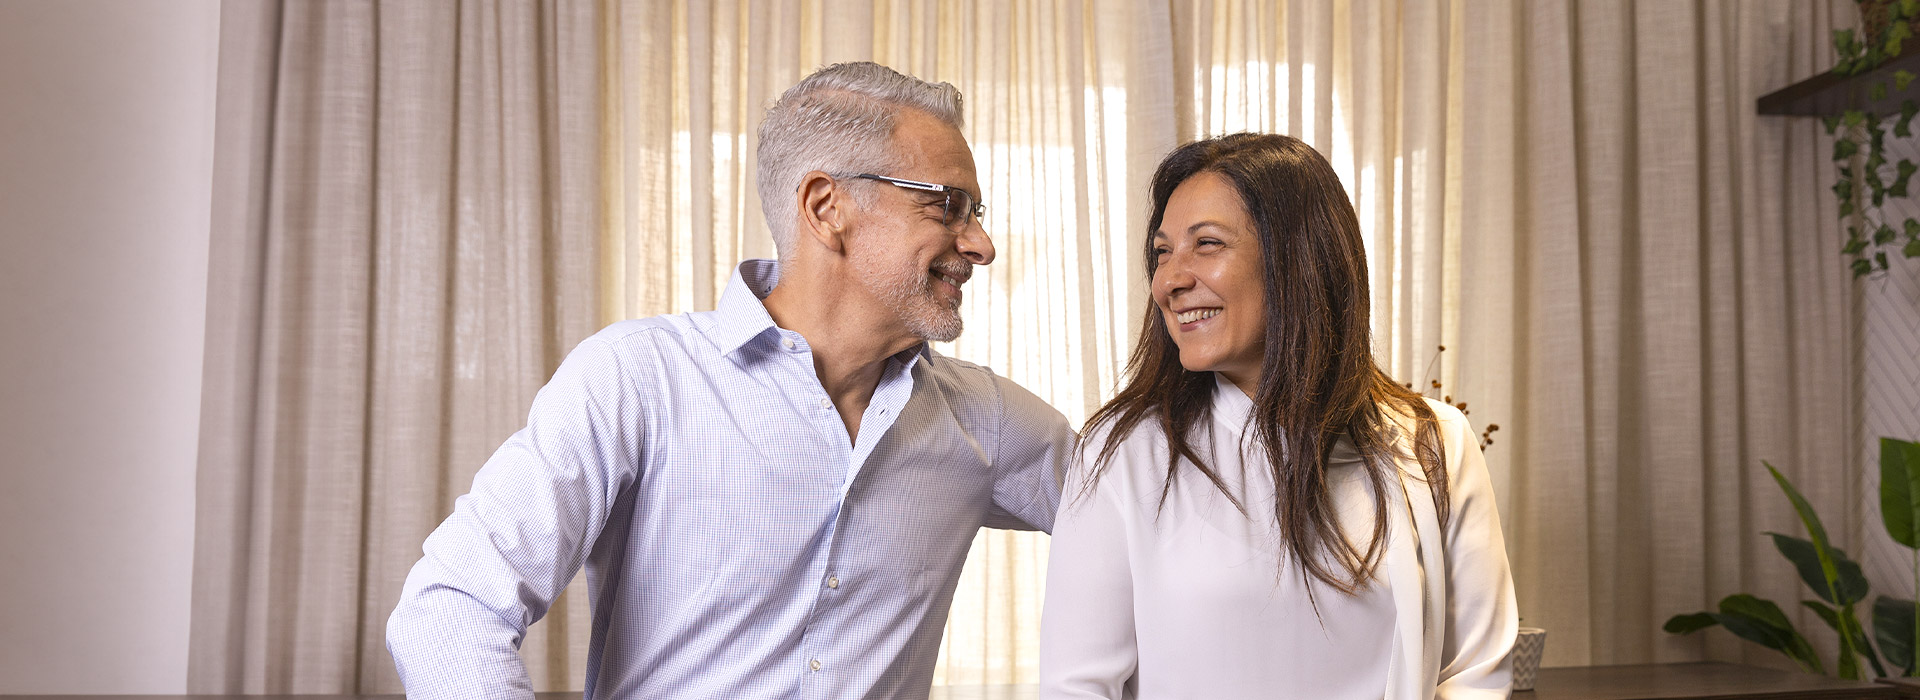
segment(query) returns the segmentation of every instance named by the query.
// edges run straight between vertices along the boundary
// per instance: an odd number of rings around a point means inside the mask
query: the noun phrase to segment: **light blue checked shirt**
[[[485,463],[449,518],[429,536],[387,626],[388,645],[411,698],[532,698],[529,678],[517,653],[518,642],[584,563],[593,609],[586,698],[926,698],[947,612],[971,541],[980,527],[1050,530],[1059,498],[1058,476],[1075,440],[1064,417],[1029,392],[982,367],[938,355],[924,344],[891,358],[862,420],[857,442],[849,434],[814,373],[810,347],[800,334],[776,327],[760,301],[778,274],[772,261],[752,260],[741,264],[715,311],[620,322],[581,342],[537,395],[527,423]]]

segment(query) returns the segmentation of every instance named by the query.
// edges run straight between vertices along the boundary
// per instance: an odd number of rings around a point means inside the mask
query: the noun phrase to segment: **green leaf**
[[[1903,253],[1906,258],[1920,258],[1920,239],[1915,239],[1908,242],[1903,248]]]
[[[1835,140],[1832,160],[1837,161],[1846,161],[1860,151],[1860,145],[1851,140],[1845,139]]]
[[[1682,635],[1689,634],[1718,625],[1718,621],[1713,614],[1704,612],[1685,615],[1676,615],[1668,620],[1663,627],[1664,631],[1671,634]]]
[[[1842,252],[1848,255],[1856,255],[1860,253],[1865,249],[1867,243],[1864,239],[1857,238],[1849,240],[1847,244],[1843,247]]]
[[[1839,29],[1832,32],[1832,42],[1835,46],[1836,50],[1845,53],[1847,49],[1853,47],[1855,42],[1853,29]]]
[[[1812,672],[1824,674],[1824,669],[1810,644],[1794,627],[1775,603],[1747,594],[1737,594],[1725,597],[1719,604],[1720,613],[1713,615],[1719,623],[1740,638],[1780,651]]]
[[[1852,272],[1855,277],[1864,277],[1872,272],[1872,264],[1869,260],[1863,259],[1858,259],[1851,262],[1850,267]]]
[[[1915,669],[1913,661],[1915,617],[1915,601],[1880,596],[1874,602],[1872,616],[1875,638],[1888,663],[1903,670],[1903,675],[1914,675]]]
[[[1896,542],[1909,548],[1920,549],[1920,445],[1882,437],[1880,445],[1880,503],[1884,524],[1890,537]],[[1920,228],[1920,224],[1909,218],[1906,223],[1909,231]]]
[[[1814,610],[1821,620],[1827,624],[1829,628],[1838,632],[1841,628],[1838,613],[1835,609],[1817,601],[1804,601],[1800,603],[1805,607]]]
[[[1887,98],[1889,87],[1887,83],[1883,82],[1876,82],[1869,86],[1869,99],[1873,101],[1880,101]]]
[[[1908,218],[1903,222],[1904,231],[1909,238],[1920,236],[1920,221],[1913,218]]]
[[[1789,499],[1809,534],[1815,552],[1824,586],[1829,595],[1828,600],[1844,605],[1860,599],[1866,594],[1865,582],[1857,564],[1853,565],[1851,574],[1858,577],[1858,597],[1850,596],[1854,591],[1851,582],[1843,583],[1840,565],[1835,561],[1837,551],[1832,548],[1825,529],[1814,509],[1783,474],[1763,461],[1764,465]],[[1840,634],[1841,646],[1837,669],[1843,677],[1856,678],[1860,675],[1854,661],[1851,635]],[[1776,545],[1787,555],[1788,548],[1780,544],[1782,538],[1776,535]],[[1819,586],[1814,586],[1817,594],[1823,589]],[[1808,578],[1804,569],[1801,577]]]
[[[1802,601],[1802,605],[1812,610],[1832,629],[1838,634],[1848,635],[1854,649],[1861,650],[1874,670],[1876,675],[1883,677],[1887,675],[1878,657],[1867,640],[1865,632],[1855,616],[1854,609],[1850,604],[1837,610],[1817,601]],[[1856,673],[1851,677],[1857,678],[1857,664],[1849,664],[1843,659],[1842,667],[1853,665]]]
[[[1847,110],[1843,115],[1843,124],[1850,127],[1864,125],[1866,121],[1866,115],[1864,111],[1855,109],[1856,110]]]
[[[1896,6],[1902,16],[1910,18],[1920,16],[1920,0],[1901,0]]]
[[[1849,201],[1852,197],[1852,181],[1843,179],[1837,181],[1831,188],[1839,201]]]
[[[1876,677],[1885,677],[1887,673],[1881,662],[1879,655],[1875,651],[1873,645],[1869,643],[1867,632],[1858,619],[1855,606],[1850,604],[1839,609],[1837,615],[1844,628],[1844,632],[1851,640],[1852,646],[1866,658]]]
[[[1822,599],[1835,605],[1847,605],[1865,598],[1869,591],[1869,585],[1859,564],[1846,557],[1844,551],[1834,548],[1829,549],[1827,558],[1833,562],[1837,571],[1838,594],[1829,589],[1822,565],[1823,560],[1815,544],[1807,540],[1776,533],[1767,533],[1773,538],[1776,548],[1795,566],[1803,581]]]
[[[1904,69],[1895,71],[1893,78],[1895,91],[1903,91],[1916,77],[1920,77],[1913,73]]]
[[[1889,226],[1883,225],[1875,232],[1873,239],[1874,245],[1886,245],[1893,242],[1897,235],[1894,229]]]
[[[1843,218],[1844,218],[1854,213],[1855,209],[1851,199],[1842,202],[1838,215]]]
[[[1880,251],[1875,254],[1874,258],[1875,262],[1880,270],[1885,270],[1889,269],[1889,264],[1887,255],[1885,251]]]

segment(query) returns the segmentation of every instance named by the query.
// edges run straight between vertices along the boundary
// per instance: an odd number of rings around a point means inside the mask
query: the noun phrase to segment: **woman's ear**
[[[804,175],[796,194],[799,218],[798,232],[834,253],[844,253],[844,239],[853,214],[849,193],[839,186],[839,182],[821,171],[812,171]]]

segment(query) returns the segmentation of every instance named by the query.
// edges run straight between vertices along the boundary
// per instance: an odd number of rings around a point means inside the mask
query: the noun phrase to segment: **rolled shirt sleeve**
[[[424,542],[424,556],[411,571],[387,627],[387,644],[411,698],[532,698],[531,682],[517,649],[528,627],[540,618],[582,566],[619,493],[637,478],[647,417],[619,355],[604,340],[589,338],[573,351],[534,400],[526,426],[507,440],[476,474],[471,491],[456,500],[454,511]]]

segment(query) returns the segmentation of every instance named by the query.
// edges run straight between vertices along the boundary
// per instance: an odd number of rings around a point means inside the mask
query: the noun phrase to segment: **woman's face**
[[[1157,264],[1152,281],[1152,296],[1179,351],[1180,362],[1188,371],[1218,371],[1251,396],[1257,388],[1264,351],[1263,256],[1253,222],[1235,187],[1223,175],[1204,171],[1187,179],[1174,190],[1164,212],[1160,229],[1151,236]]]

